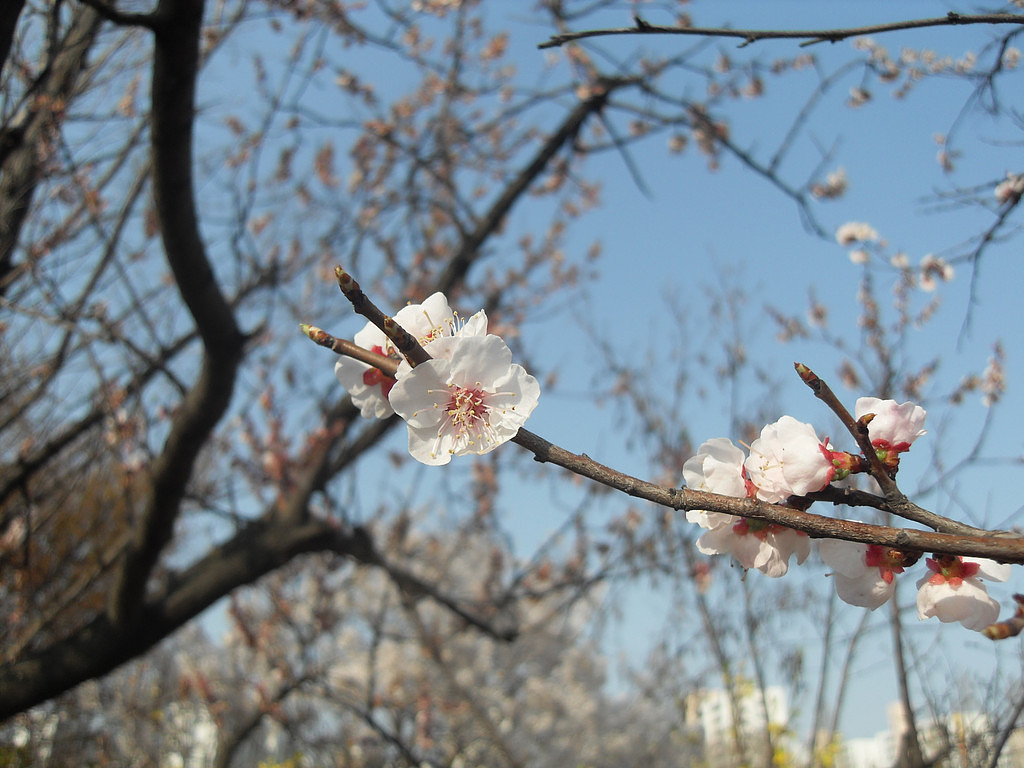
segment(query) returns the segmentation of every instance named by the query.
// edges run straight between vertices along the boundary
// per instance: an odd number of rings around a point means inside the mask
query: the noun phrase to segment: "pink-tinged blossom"
[[[916,583],[919,589],[917,599],[918,615],[921,620],[934,616],[943,622],[959,622],[968,629],[980,631],[997,620],[999,612],[999,604],[989,596],[982,580],[1005,581],[1010,577],[1010,566],[987,559],[939,555],[926,561],[929,572]]]
[[[834,570],[833,577],[837,594],[844,602],[873,610],[889,600],[895,589],[894,575],[904,572],[904,566],[916,563],[917,556],[877,545],[833,539],[823,539],[818,544],[818,549],[823,561]]]
[[[395,380],[364,362],[343,356],[336,363],[335,372],[339,381],[348,392],[364,418],[385,418],[394,412],[387,398]],[[452,310],[445,296],[438,291],[419,304],[409,304],[398,311],[393,318],[399,325],[417,339],[421,346],[427,348],[436,341],[450,337],[462,329],[458,317]],[[387,356],[394,356],[399,353],[384,333],[370,322],[352,338],[355,344],[370,351]],[[468,331],[480,335],[486,333],[486,316],[480,312],[464,324]]]
[[[539,398],[539,383],[520,366],[512,363],[512,354],[502,339],[494,335],[459,337],[451,341],[450,358],[432,359],[418,365],[396,382],[390,393],[390,405],[407,422],[410,454],[423,463],[433,465],[447,464],[453,455],[484,454],[514,437],[536,406]]]
[[[748,495],[748,486],[743,475],[744,452],[727,438],[714,438],[702,444],[695,455],[686,461],[683,466],[683,477],[687,488],[734,497],[743,498]],[[686,515],[688,521],[709,529],[735,522],[736,518],[731,515],[700,510],[689,510]]]
[[[756,498],[773,503],[783,502],[791,496],[801,496],[821,490],[829,484],[836,474],[830,448],[819,440],[812,426],[787,415],[763,428],[759,437],[750,445],[750,454],[745,463],[746,475],[756,488]]]
[[[750,520],[728,514],[699,510],[688,510],[687,520],[709,530],[695,542],[699,551],[708,555],[725,554],[730,556],[746,569],[757,569],[771,577],[779,577],[787,572],[789,558],[795,554],[801,564],[809,554],[810,544],[807,536],[785,527],[759,520]],[[746,479],[744,473],[744,452],[726,438],[715,438],[702,444],[695,455],[684,463],[683,474],[687,488],[741,498],[753,495],[755,489]]]
[[[860,397],[855,404],[855,418],[859,419],[867,414],[874,414],[874,418],[868,424],[869,439],[876,448],[884,448],[899,452],[906,452],[915,440],[927,432],[923,428],[926,416],[926,410],[911,402],[897,403],[893,400],[884,400],[873,397]]]
[[[699,538],[696,544],[699,551],[705,554],[728,554],[746,569],[757,569],[773,579],[787,574],[790,556],[796,555],[797,563],[803,563],[810,551],[810,542],[806,534],[769,522],[724,515],[715,517],[730,518],[728,522],[713,528]]]

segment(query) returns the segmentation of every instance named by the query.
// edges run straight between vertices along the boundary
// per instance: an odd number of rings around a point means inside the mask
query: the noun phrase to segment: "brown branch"
[[[204,347],[199,376],[177,412],[162,452],[153,464],[148,499],[136,528],[136,538],[122,563],[107,609],[114,624],[130,624],[143,605],[149,576],[170,539],[197,456],[230,403],[244,342],[229,305],[216,280],[199,231],[194,194],[192,150],[195,93],[204,0],[162,0],[154,14],[161,24],[156,28],[152,82],[152,138],[155,200],[166,257],[182,299],[193,318]]]
[[[252,582],[304,553],[329,551],[348,557],[357,562],[373,562],[373,550],[368,534],[361,528],[342,530],[325,521],[312,521],[302,526],[255,523],[244,529],[226,543],[213,549],[197,563],[172,580],[138,610],[138,620],[130,625],[112,622],[109,615],[101,614],[73,635],[23,659],[0,667],[0,721],[40,703],[86,680],[106,674],[122,663],[143,653],[235,588]]]
[[[956,533],[941,533],[874,525],[813,514],[790,507],[775,505],[752,498],[735,498],[686,488],[676,489],[662,487],[614,470],[591,459],[587,455],[571,453],[522,428],[513,441],[532,452],[538,461],[556,464],[574,473],[629,495],[677,510],[704,510],[763,520],[792,528],[818,538],[835,538],[866,543],[873,543],[898,549],[983,557],[1010,563],[1024,563],[1024,539],[1002,535],[964,535]]]
[[[0,10],[0,74],[5,70],[10,52],[17,23],[25,4],[25,0],[8,0]]]
[[[763,30],[667,26],[651,24],[637,17],[635,26],[622,28],[612,28],[560,33],[552,36],[546,41],[537,45],[539,49],[559,47],[571,42],[588,38],[627,35],[679,35],[738,38],[742,40],[741,47],[766,39],[803,39],[802,47],[824,42],[837,42],[852,37],[903,30],[933,27],[981,24],[1024,24],[1024,15],[1004,13],[967,15],[949,12],[946,16],[857,27],[826,30]]]

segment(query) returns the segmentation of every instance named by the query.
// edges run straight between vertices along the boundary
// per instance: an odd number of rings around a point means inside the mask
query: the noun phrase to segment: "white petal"
[[[988,594],[983,584],[975,578],[964,579],[956,589],[948,583],[933,584],[925,577],[918,582],[919,590],[917,598],[918,614],[920,619],[935,617],[944,622],[958,621],[966,628],[979,631],[998,619],[999,605]]]
[[[980,566],[978,574],[978,578],[983,578],[992,581],[1004,582],[1008,580],[1012,573],[1012,567],[1008,564],[999,563],[993,560],[984,558],[974,558],[965,556],[961,559],[965,562],[971,562],[976,563]]]
[[[451,360],[451,369],[448,382],[457,386],[474,387],[478,381],[487,385],[508,374],[512,361],[511,351],[500,337],[491,334],[481,337],[454,337],[456,341]]]
[[[823,561],[837,573],[851,579],[856,579],[867,573],[869,569],[865,561],[867,549],[866,544],[835,539],[823,539],[818,542],[818,551]],[[871,568],[875,573],[879,573],[877,568]]]
[[[877,568],[871,569],[874,573],[866,572],[859,577],[851,578],[837,571],[833,576],[837,594],[844,602],[856,606],[865,607],[873,610],[888,601],[894,592],[895,580],[887,584],[881,577]]]
[[[436,428],[444,414],[443,407],[448,401],[447,386],[445,382],[448,366],[447,360],[428,360],[413,369],[392,387],[389,397],[392,408],[413,428]]]

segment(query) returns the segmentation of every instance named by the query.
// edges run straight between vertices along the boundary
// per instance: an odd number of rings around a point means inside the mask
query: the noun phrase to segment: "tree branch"
[[[138,523],[136,538],[122,564],[107,608],[113,623],[130,623],[143,604],[148,578],[170,538],[197,456],[230,403],[244,342],[229,304],[219,288],[199,232],[192,174],[192,141],[196,76],[198,71],[200,31],[204,0],[162,0],[154,14],[161,22],[156,29],[152,85],[152,137],[155,201],[166,256],[182,299],[193,317],[204,348],[201,368],[197,380],[179,408],[163,450],[153,466],[147,504]]]
[[[534,454],[536,461],[557,464],[573,473],[632,496],[677,510],[703,510],[762,520],[792,528],[818,538],[833,538],[874,544],[904,550],[984,557],[1010,563],[1024,563],[1024,538],[1003,532],[995,533],[965,525],[925,510],[910,502],[879,465],[879,471],[888,483],[884,505],[871,505],[918,522],[934,528],[938,533],[868,524],[812,514],[795,508],[772,504],[753,498],[730,497],[686,488],[666,488],[620,472],[595,461],[584,454],[574,454],[525,429],[520,429],[512,441]],[[858,433],[859,426],[823,381],[803,366],[801,377],[844,421],[868,455],[869,460],[879,461],[866,436]],[[346,281],[343,290],[350,300],[358,294],[355,305],[363,316],[380,319],[384,315],[359,288],[357,283],[339,267],[339,282]],[[321,329],[304,325],[305,333],[320,345],[339,351],[346,347]],[[379,356],[379,371],[394,377],[399,362]],[[839,493],[833,503],[846,503],[859,495]],[[420,354],[426,354],[414,340]],[[872,501],[878,498],[866,494]]]
[[[599,29],[556,34],[538,45],[539,49],[559,47],[571,42],[588,38],[627,35],[679,35],[738,38],[742,40],[741,47],[766,39],[793,39],[806,40],[800,45],[807,46],[823,42],[837,42],[852,37],[896,31],[931,27],[982,24],[1024,24],[1024,15],[1004,13],[967,15],[959,14],[951,11],[947,16],[831,30],[763,30],[668,26],[650,24],[639,17],[635,17],[636,24],[632,27]]]

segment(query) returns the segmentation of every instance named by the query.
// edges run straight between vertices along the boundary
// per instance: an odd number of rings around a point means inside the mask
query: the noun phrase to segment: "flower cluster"
[[[813,427],[786,415],[765,427],[746,453],[726,438],[709,439],[682,467],[686,487],[726,496],[806,507],[806,497],[851,474],[868,469],[867,459],[834,449],[827,438],[819,438]],[[1000,608],[988,595],[982,579],[1006,581],[1011,567],[987,560],[939,554],[925,562],[929,572],[917,582],[919,618],[935,617],[944,622],[957,621],[978,632],[996,620]],[[706,530],[695,544],[703,554],[727,554],[746,569],[756,569],[773,578],[787,574],[791,557],[800,565],[807,559],[812,545],[807,535],[778,524],[716,512],[689,510],[686,519]],[[817,546],[821,559],[834,570],[832,577],[839,598],[850,604],[875,609],[888,601],[895,591],[895,577],[919,560],[919,553],[836,539],[822,539]],[[854,416],[868,427],[868,436],[878,459],[891,475],[898,471],[899,457],[923,434],[926,411],[915,404],[866,397],[857,400]]]
[[[464,322],[450,307],[444,295],[437,292],[419,304],[411,304],[398,311],[393,320],[415,338],[432,359],[414,367],[402,359],[393,378],[370,364],[346,356],[338,359],[335,374],[365,418],[385,418],[396,412],[407,423],[410,454],[420,462],[432,465],[447,464],[453,455],[484,454],[514,437],[539,402],[539,382],[513,361],[510,349],[500,337],[487,334],[487,317],[482,310]],[[355,344],[369,351],[398,359],[398,351],[388,337],[371,322],[354,336]]]

